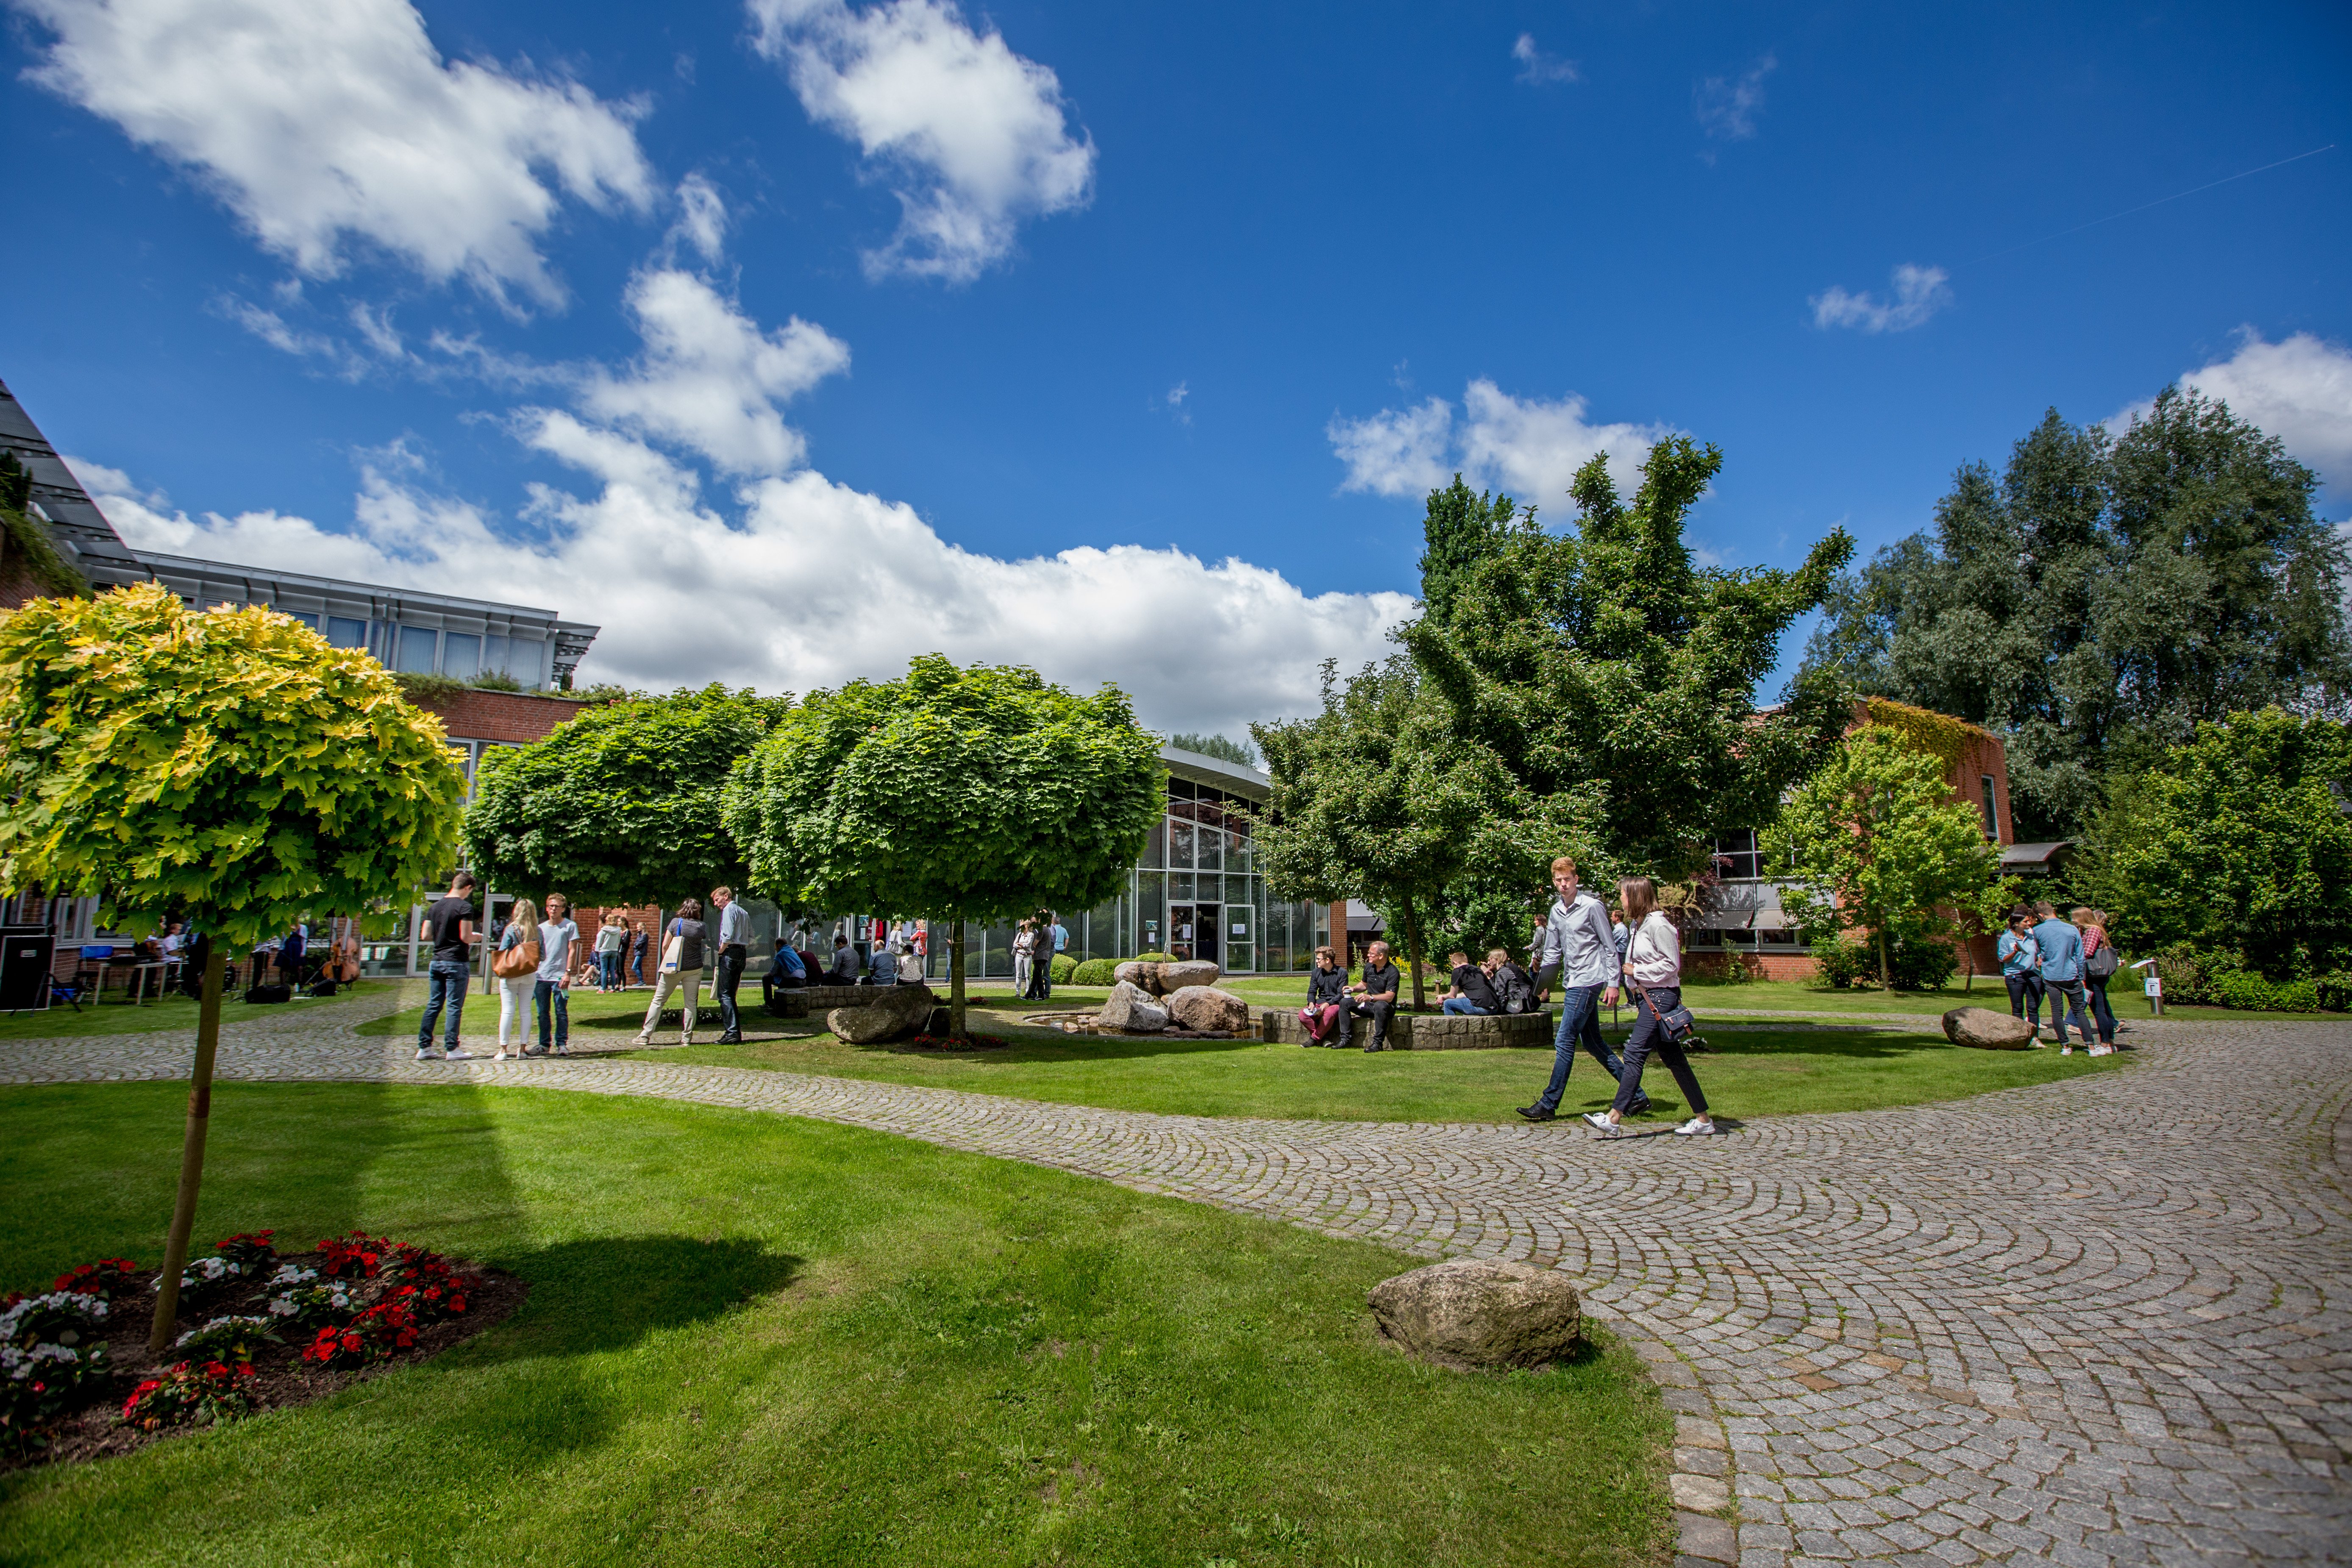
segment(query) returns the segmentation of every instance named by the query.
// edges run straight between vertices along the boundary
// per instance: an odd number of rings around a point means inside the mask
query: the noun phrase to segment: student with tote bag
[[[690,1045],[698,1016],[698,1004],[707,932],[700,916],[703,909],[698,899],[686,899],[667,931],[653,995],[635,1045],[649,1046],[664,1006],[672,993],[682,988],[682,1044]]]
[[[514,1044],[513,1055],[527,1055],[537,973],[542,959],[538,935],[541,919],[534,901],[525,897],[515,903],[492,960],[490,970],[499,987],[500,1009],[496,1061],[508,1059],[510,1029]]]

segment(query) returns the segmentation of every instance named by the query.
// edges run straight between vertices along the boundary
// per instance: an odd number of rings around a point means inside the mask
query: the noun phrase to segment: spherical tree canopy
[[[663,906],[744,878],[741,853],[720,820],[721,792],[730,771],[791,705],[790,698],[767,698],[716,686],[593,707],[531,746],[492,751],[483,760],[464,828],[472,868],[495,889],[560,890],[584,906],[655,902]]]
[[[231,944],[257,941],[313,910],[360,911],[370,900],[400,894],[450,869],[465,778],[437,719],[409,705],[383,667],[362,650],[337,647],[293,618],[263,609],[191,610],[169,589],[151,583],[85,599],[37,600],[0,623],[0,879],[11,890],[40,886],[60,895],[101,895],[116,922],[140,930],[174,912]]]
[[[903,679],[814,693],[748,757],[728,786],[727,821],[750,855],[751,886],[783,903],[947,918],[1003,919],[1042,906],[1087,909],[1117,892],[1164,805],[1157,740],[1137,726],[1126,696],[1111,686],[1078,698],[1024,668],[979,666],[961,670],[940,654],[917,658]]]

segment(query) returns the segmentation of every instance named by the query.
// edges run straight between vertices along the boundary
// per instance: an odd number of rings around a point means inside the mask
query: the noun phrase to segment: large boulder
[[[1384,1279],[1369,1292],[1369,1303],[1381,1333],[1421,1360],[1457,1370],[1537,1367],[1570,1354],[1582,1337],[1581,1299],[1566,1276],[1523,1263],[1455,1258]]]
[[[1948,1039],[1957,1046],[1997,1050],[2021,1050],[2032,1047],[2038,1035],[2032,1022],[1982,1007],[1969,1006],[1951,1010],[1942,1016],[1942,1026]]]
[[[1158,967],[1158,963],[1134,960],[1118,963],[1114,969],[1114,982],[1129,984],[1150,994],[1152,980]]]
[[[1202,960],[1163,962],[1157,965],[1156,990],[1159,994],[1171,996],[1184,988],[1213,986],[1222,975],[1219,965],[1213,962]]]
[[[1249,1006],[1244,1000],[1224,991],[1204,984],[1188,985],[1171,993],[1166,999],[1167,1008],[1180,1027],[1193,1031],[1246,1031],[1249,1027]]]
[[[927,985],[892,985],[874,987],[872,1002],[863,1005],[831,1009],[826,1015],[827,1028],[841,1041],[859,1045],[890,1040],[927,1026],[937,1000]]]
[[[1114,987],[1097,1017],[1101,1027],[1134,1032],[1155,1033],[1168,1028],[1171,1016],[1168,1010],[1140,987],[1128,981],[1120,981]]]

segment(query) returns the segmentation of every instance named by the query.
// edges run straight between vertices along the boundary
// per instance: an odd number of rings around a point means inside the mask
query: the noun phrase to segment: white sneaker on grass
[[[462,1047],[447,1052],[445,1058],[448,1060],[466,1060],[479,1059],[477,1054],[466,1049]]]
[[[1717,1130],[1710,1119],[1694,1118],[1674,1129],[1676,1136],[1698,1136],[1714,1135]]]

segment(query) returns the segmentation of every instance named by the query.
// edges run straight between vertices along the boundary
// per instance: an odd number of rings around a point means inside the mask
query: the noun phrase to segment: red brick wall
[[[49,595],[51,591],[41,584],[29,569],[21,550],[4,533],[0,533],[0,609],[19,609],[33,599]]]
[[[586,706],[576,700],[531,693],[519,693],[471,689],[447,696],[416,699],[416,705],[443,718],[447,732],[452,739],[485,740],[511,744],[525,744],[543,739],[561,724],[579,715]]]

